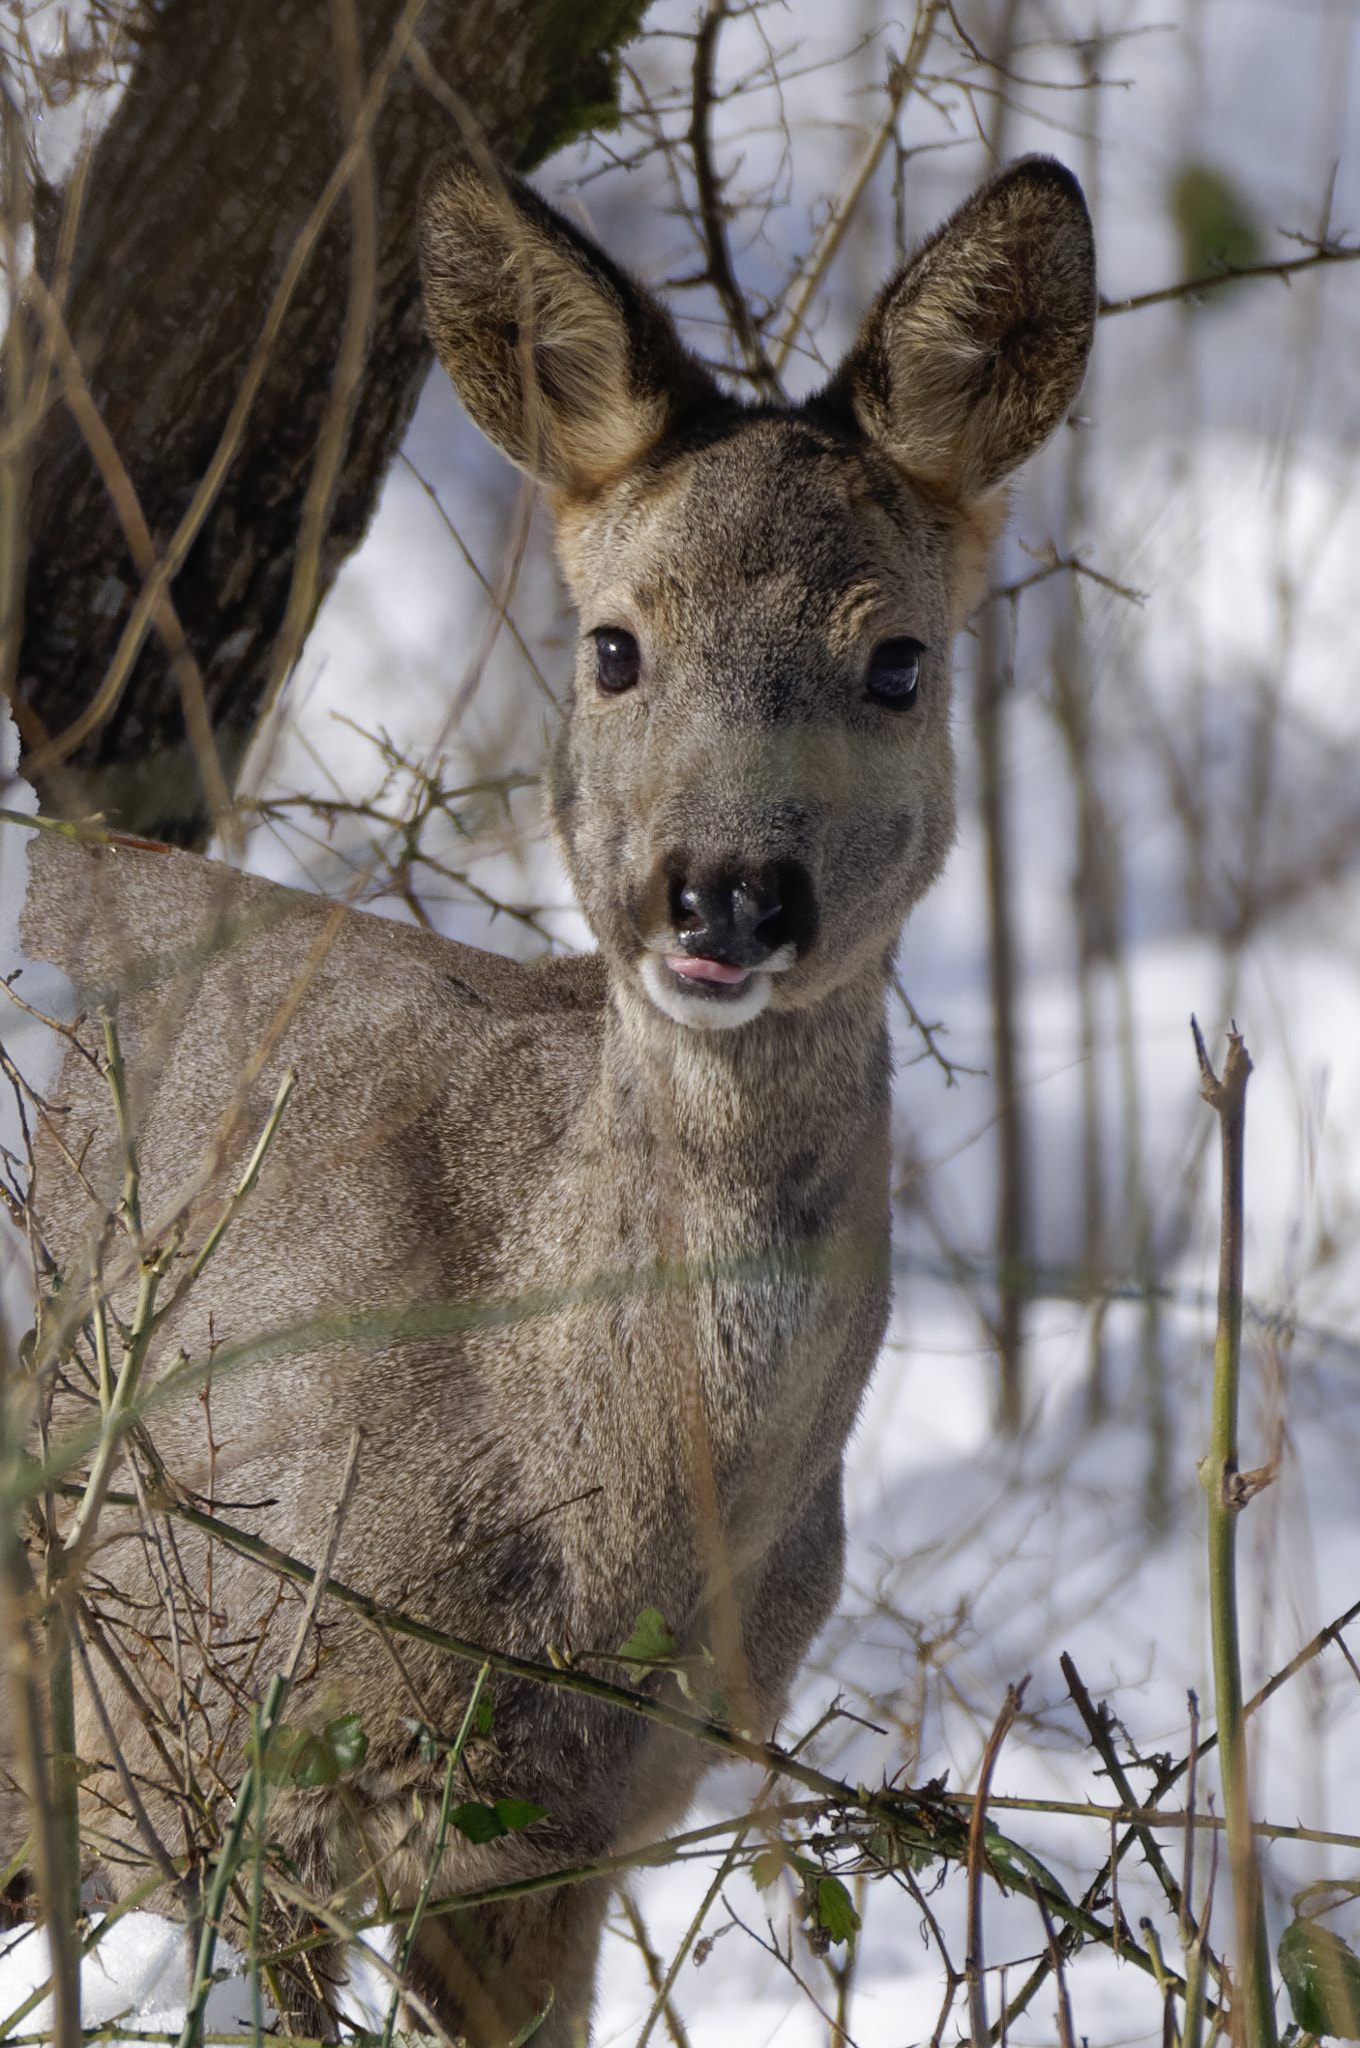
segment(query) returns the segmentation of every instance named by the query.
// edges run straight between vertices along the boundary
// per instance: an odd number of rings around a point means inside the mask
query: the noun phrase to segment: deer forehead
[[[875,626],[930,641],[944,631],[954,550],[948,526],[882,458],[792,418],[744,419],[708,445],[664,456],[584,501],[557,508],[561,560],[587,632],[609,623],[642,632],[659,645],[701,646],[737,632],[745,640],[773,636],[777,644],[811,636],[835,656],[852,656]]]

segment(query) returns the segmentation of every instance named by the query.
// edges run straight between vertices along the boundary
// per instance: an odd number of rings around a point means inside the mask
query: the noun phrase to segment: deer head
[[[1056,161],[1032,157],[1009,167],[966,203],[880,294],[852,351],[822,392],[791,408],[736,403],[685,350],[667,313],[576,229],[521,184],[454,161],[430,183],[422,220],[425,293],[434,344],[474,422],[547,491],[581,628],[572,705],[557,745],[551,784],[553,822],[577,895],[607,959],[617,1000],[689,1030],[743,1029],[763,1014],[809,1009],[845,983],[883,975],[904,916],[937,877],[954,834],[949,653],[1001,515],[1004,481],[1062,420],[1081,383],[1093,332],[1095,292],[1091,229],[1078,185]]]

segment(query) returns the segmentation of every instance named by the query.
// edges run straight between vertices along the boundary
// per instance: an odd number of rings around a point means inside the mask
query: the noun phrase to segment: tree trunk
[[[158,555],[166,548],[212,456],[293,245],[346,145],[330,0],[166,0],[141,40],[130,84],[94,155],[76,237],[64,314],[94,401],[133,484]],[[262,712],[297,555],[300,516],[340,350],[351,277],[351,209],[342,195],[307,260],[226,480],[171,587],[229,786]],[[131,613],[142,582],[107,490],[69,408],[55,403],[30,451],[29,554],[15,692],[29,761],[91,706]],[[644,0],[428,0],[417,31],[437,73],[473,112],[494,152],[521,169],[610,115],[615,101],[614,49],[638,27]],[[366,360],[334,491],[309,615],[364,532],[429,365],[415,262],[415,203],[426,166],[458,137],[452,118],[405,61],[396,67],[371,136],[377,208],[376,276]],[[169,656],[152,631],[107,718],[40,780],[45,802],[98,810],[122,828],[188,845],[205,839],[211,816]],[[361,91],[383,56],[401,11],[398,0],[357,0]],[[51,277],[54,205],[49,197],[38,267]]]

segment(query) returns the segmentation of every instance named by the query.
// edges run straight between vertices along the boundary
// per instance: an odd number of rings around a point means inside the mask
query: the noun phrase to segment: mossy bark
[[[328,0],[166,0],[140,47],[130,85],[92,163],[71,272],[66,318],[97,405],[135,486],[158,549],[174,530],[213,451],[293,242],[344,148]],[[350,228],[342,199],[312,253],[226,483],[173,586],[174,603],[201,671],[217,748],[230,783],[257,726],[292,577],[301,509],[338,352],[349,284]],[[92,701],[135,600],[139,579],[104,486],[68,411],[55,405],[35,447],[18,697],[31,713],[28,735],[62,733]],[[521,170],[613,114],[617,47],[637,30],[646,0],[428,0],[418,33],[435,67],[480,120],[493,150]],[[364,532],[429,365],[415,264],[415,203],[426,165],[454,139],[450,118],[403,63],[372,132],[379,213],[376,292],[363,385],[340,472],[320,567],[318,600]],[[208,809],[164,650],[150,636],[112,714],[69,759],[70,780],[43,788],[48,805],[77,801],[125,829],[192,845],[206,836]],[[399,0],[358,0],[365,75],[379,61],[399,12]]]

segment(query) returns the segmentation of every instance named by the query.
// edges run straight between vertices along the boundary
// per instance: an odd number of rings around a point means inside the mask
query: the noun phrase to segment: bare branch
[[[1153,305],[1198,297],[1218,286],[1242,280],[1271,277],[1287,281],[1294,276],[1321,267],[1360,260],[1360,248],[1324,241],[1313,246],[1306,256],[1238,267],[1230,266],[1163,288],[1119,300],[1100,299],[1098,307],[1099,317],[1105,317],[1142,309]]]

